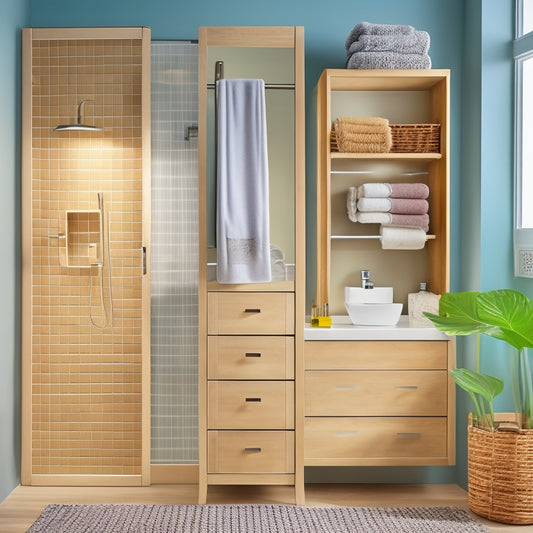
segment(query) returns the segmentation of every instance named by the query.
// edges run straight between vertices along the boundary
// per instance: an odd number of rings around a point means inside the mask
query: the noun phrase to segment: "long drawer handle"
[[[255,352],[246,352],[245,355],[245,357],[252,357],[259,358],[261,357],[261,353]]]
[[[247,402],[260,402],[262,401],[260,397],[246,397],[245,400]]]
[[[244,450],[246,452],[261,452],[261,447],[245,447]]]
[[[247,313],[260,313],[261,311],[261,309],[259,308],[245,308],[244,312]]]
[[[398,432],[397,435],[398,438],[411,439],[417,439],[421,438],[421,433],[417,432]]]
[[[335,386],[335,389],[338,390],[359,390],[360,388],[359,386],[355,385],[350,385],[342,386],[338,385],[340,386]]]
[[[414,390],[418,389],[418,386],[410,385],[406,385],[402,386],[396,386],[396,389],[410,389]]]
[[[354,436],[358,434],[360,432],[358,431],[337,431],[336,434],[337,436],[342,437]]]

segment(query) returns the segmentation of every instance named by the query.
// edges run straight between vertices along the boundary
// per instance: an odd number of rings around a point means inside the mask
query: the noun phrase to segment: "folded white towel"
[[[388,212],[358,212],[356,216],[356,220],[360,223],[371,224],[381,224],[392,225],[392,214]]]
[[[390,197],[392,189],[390,184],[386,183],[368,183],[358,186],[358,198],[369,197],[381,198],[385,198]]]
[[[217,81],[218,108],[217,197],[217,280],[221,283],[238,283],[271,282],[269,221],[269,183],[264,80],[229,80]]]
[[[349,187],[347,198],[347,214],[349,219],[353,222],[357,221],[356,215],[357,211],[357,187]]]

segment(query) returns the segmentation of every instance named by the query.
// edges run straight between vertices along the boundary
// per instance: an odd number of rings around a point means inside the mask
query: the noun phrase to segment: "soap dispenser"
[[[439,314],[439,305],[440,295],[438,295],[428,291],[426,283],[420,283],[420,287],[418,292],[408,294],[408,308],[409,322],[411,326],[419,326],[432,327],[433,325],[429,319],[422,314],[425,312],[429,312],[435,314]]]

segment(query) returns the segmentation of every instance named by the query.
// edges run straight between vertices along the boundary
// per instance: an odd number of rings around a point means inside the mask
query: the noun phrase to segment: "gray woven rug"
[[[240,533],[362,533],[379,532],[402,533],[485,533],[489,530],[464,510],[453,507],[383,508],[353,507],[309,507],[285,505],[127,505],[108,504],[104,505],[70,505],[54,504],[46,507],[35,523],[30,528],[27,533]]]

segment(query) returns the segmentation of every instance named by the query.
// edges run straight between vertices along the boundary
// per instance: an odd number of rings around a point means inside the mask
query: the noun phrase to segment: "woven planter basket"
[[[470,421],[468,428],[468,489],[469,507],[474,513],[494,521],[511,524],[533,524],[533,430],[499,431],[492,432],[473,427]]]

